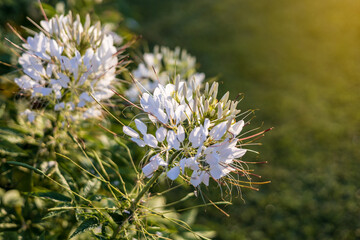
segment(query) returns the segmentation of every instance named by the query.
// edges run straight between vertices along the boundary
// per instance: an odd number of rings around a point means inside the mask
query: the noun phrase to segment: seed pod
[[[216,82],[214,82],[211,87],[209,92],[209,96],[211,96],[214,91],[216,86]]]
[[[216,87],[214,88],[213,97],[215,99],[216,99],[218,91],[218,83],[216,83]]]
[[[204,112],[205,114],[208,110],[209,108],[209,101],[206,99],[204,103]]]
[[[210,83],[206,82],[205,87],[204,94],[207,95],[209,91],[209,84]]]
[[[221,102],[218,102],[217,106],[218,110],[218,119],[221,119],[222,117],[222,113],[223,113],[222,109],[222,105]]]
[[[229,95],[229,91],[227,91],[223,96],[220,101],[225,103],[226,102],[228,101]]]
[[[180,77],[181,79],[180,74],[178,74],[175,79],[175,91],[178,92],[180,81]]]
[[[184,82],[183,87],[183,94],[185,100],[187,97],[187,93],[188,91],[186,82]]]

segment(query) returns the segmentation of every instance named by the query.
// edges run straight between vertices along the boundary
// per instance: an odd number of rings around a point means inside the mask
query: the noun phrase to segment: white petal
[[[162,158],[158,155],[157,155],[152,158],[154,158],[153,161],[156,162],[156,166],[165,166],[169,165],[162,159],[164,158]]]
[[[168,178],[171,178],[169,179],[174,180],[179,176],[180,172],[180,167],[178,166],[173,167],[171,170],[170,169],[167,173]]]
[[[152,173],[158,169],[155,169],[152,163],[151,162],[147,164],[142,168],[142,170],[144,174],[147,178],[151,177],[152,174],[154,174]]]
[[[182,171],[183,174],[185,169],[186,163],[186,158],[182,158],[184,159],[181,159],[179,163]]]
[[[194,187],[196,187],[202,182],[202,178],[198,175],[201,174],[197,171],[194,171],[192,174],[190,182]]]
[[[135,119],[135,123],[138,130],[144,135],[146,135],[147,131],[147,127],[141,120],[137,119]]]
[[[65,103],[63,102],[60,103],[55,105],[54,110],[57,111],[58,111],[65,108]]]
[[[166,124],[168,120],[168,116],[167,115],[164,111],[160,109],[157,109],[153,111],[153,112],[156,117],[161,123]]]
[[[79,99],[82,100],[89,102],[92,102],[93,100],[94,99],[90,96],[89,95],[87,92],[84,92],[80,94]]]
[[[28,120],[31,124],[35,119],[36,115],[35,112],[32,111],[28,109],[25,110],[25,111],[21,113],[21,115],[25,115],[28,119]]]
[[[85,101],[81,100],[80,102],[79,100],[78,107],[84,107],[86,105]]]
[[[173,130],[169,130],[171,131],[168,131],[167,136],[167,141],[169,145],[169,148],[173,148],[177,150],[179,150],[180,144],[181,143],[177,140],[175,132]]]
[[[184,115],[185,107],[184,105],[181,105],[177,107],[175,112],[175,116],[176,124],[178,124],[183,121],[183,119],[187,118],[186,117],[185,113]]]
[[[56,65],[52,64],[49,63],[46,68],[46,75],[50,77],[52,76],[52,73],[55,67],[55,66]]]
[[[138,138],[131,138],[132,141],[136,143],[137,143],[138,146],[143,147],[146,145],[144,141]]]
[[[204,122],[204,128],[206,132],[206,137],[208,133],[208,129],[210,126],[210,121],[207,117]]]
[[[220,158],[219,154],[218,154],[215,152],[211,153],[213,154],[207,154],[206,157],[206,163],[210,165],[210,166],[217,165],[219,162]]]
[[[209,184],[209,177],[210,177],[208,173],[207,172],[203,172],[202,175],[202,181],[207,187]]]
[[[15,83],[21,88],[27,90],[33,88],[36,84],[36,82],[31,79],[31,78],[26,75],[23,75],[23,76],[19,78],[15,78]]]
[[[190,134],[189,139],[192,144],[192,147],[196,148],[202,145],[203,141],[202,140],[201,128],[199,127],[195,127],[197,128],[194,128]]]
[[[220,140],[225,133],[227,129],[227,122],[223,122],[219,124],[212,128],[211,132],[210,130],[210,134],[214,139],[215,140]]]
[[[139,138],[139,134],[133,129],[127,126],[124,126],[123,128],[123,132],[127,135],[134,138]]]
[[[34,88],[33,96],[37,94],[35,93],[39,93],[43,96],[47,96],[51,94],[52,92],[52,88],[39,87],[35,87],[37,88]]]
[[[159,106],[158,107],[154,100],[152,96],[147,93],[144,93],[141,98],[140,103],[144,110],[144,111],[153,113],[157,110]]]
[[[236,137],[242,130],[244,125],[244,121],[242,120],[240,121],[239,121],[233,125],[229,128],[229,132],[233,134]]]
[[[165,108],[166,112],[170,119],[174,119],[174,107],[172,103],[171,102],[171,101],[166,100],[165,103]]]
[[[144,134],[144,141],[147,145],[151,147],[156,148],[158,144],[158,142],[154,136],[150,134],[146,134],[145,136]]]
[[[192,158],[187,158],[186,161],[186,167],[188,167],[193,170],[197,170],[195,171],[199,170],[199,167],[198,162],[197,162],[195,157],[190,157]]]
[[[158,122],[157,118],[150,114],[148,114],[148,117],[154,124]]]
[[[59,82],[62,87],[67,88],[68,86],[68,84],[70,81],[69,77],[61,73],[56,73],[58,74],[60,78],[59,80],[60,80]]]
[[[243,156],[247,151],[246,149],[238,149],[234,151],[233,156],[235,158],[239,158]]]
[[[154,54],[150,53],[144,53],[143,57],[146,64],[152,67],[153,65],[154,67],[154,58],[155,60]]]
[[[227,174],[227,172],[226,174],[223,170],[225,169],[219,165],[214,165],[216,166],[212,166],[210,170],[211,177],[212,176],[214,179],[218,179]]]
[[[167,132],[167,131],[164,127],[160,127],[156,132],[156,137],[159,142],[163,142],[165,139]]]
[[[180,125],[177,130],[177,137],[180,142],[183,142],[185,138],[185,132],[183,126]]]

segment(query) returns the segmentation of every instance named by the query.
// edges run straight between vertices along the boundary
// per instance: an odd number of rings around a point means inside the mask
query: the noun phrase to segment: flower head
[[[98,23],[92,26],[88,15],[83,25],[78,14],[74,20],[70,12],[68,15],[55,16],[47,21],[41,21],[41,32],[37,33],[33,36],[27,38],[26,42],[23,44],[24,52],[19,59],[19,63],[22,67],[24,75],[15,79],[15,83],[23,90],[31,93],[32,98],[41,98],[47,101],[49,108],[57,111],[61,111],[71,119],[97,117],[101,115],[101,111],[95,102],[93,98],[99,101],[110,98],[113,94],[109,87],[116,81],[116,70],[118,67],[118,55],[119,53],[114,45],[114,34],[107,31]]]
[[[143,62],[139,64],[137,68],[131,72],[136,82],[125,93],[128,98],[132,101],[138,101],[140,92],[148,92],[152,93],[157,87],[159,83],[163,85],[169,83],[169,77],[179,76],[180,80],[186,82],[193,80],[196,86],[200,86],[205,78],[205,74],[196,72],[196,58],[188,54],[186,50],[182,50],[178,47],[172,50],[164,46],[155,46],[153,52],[154,53],[144,53],[143,58]]]
[[[208,186],[210,177],[217,181],[231,173],[241,172],[242,167],[239,160],[246,152],[238,138],[245,124],[244,120],[235,121],[241,111],[236,109],[237,101],[228,100],[228,92],[218,101],[217,96],[218,83],[214,82],[211,87],[207,82],[203,94],[199,86],[187,87],[187,82],[177,80],[176,84],[158,85],[154,90],[154,94],[144,93],[141,98],[140,103],[142,110],[147,113],[149,119],[148,123],[155,126],[156,130],[155,134],[149,133],[147,125],[139,119],[135,119],[136,130],[126,125],[123,129],[125,134],[141,147],[149,146],[156,153],[143,168],[144,176],[150,176],[162,165],[171,180],[175,180],[180,174],[192,184],[196,187],[203,183]],[[169,154],[176,157],[168,158]]]

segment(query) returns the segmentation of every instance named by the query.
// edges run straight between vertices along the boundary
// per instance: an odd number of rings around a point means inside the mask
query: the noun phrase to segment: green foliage
[[[82,222],[81,223],[72,234],[70,237],[70,239],[74,237],[83,232],[88,231],[100,225],[99,220],[97,218],[93,217],[87,219]]]
[[[35,192],[37,193],[32,193],[32,196],[34,196],[49,199],[54,201],[67,202],[71,202],[72,199],[57,192]]]
[[[35,173],[42,174],[40,175],[44,174],[43,172],[36,168],[25,163],[12,161],[8,161],[7,164],[18,166],[26,168],[35,172]]]

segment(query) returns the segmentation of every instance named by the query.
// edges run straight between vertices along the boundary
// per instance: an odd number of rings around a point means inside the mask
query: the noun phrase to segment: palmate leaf
[[[46,198],[54,201],[65,202],[71,202],[72,200],[72,199],[59,193],[55,192],[35,192],[37,193],[32,193],[32,195],[37,197]]]
[[[86,231],[88,231],[100,225],[100,224],[99,220],[95,217],[91,217],[83,221],[79,226],[72,234],[70,237],[70,239]]]

